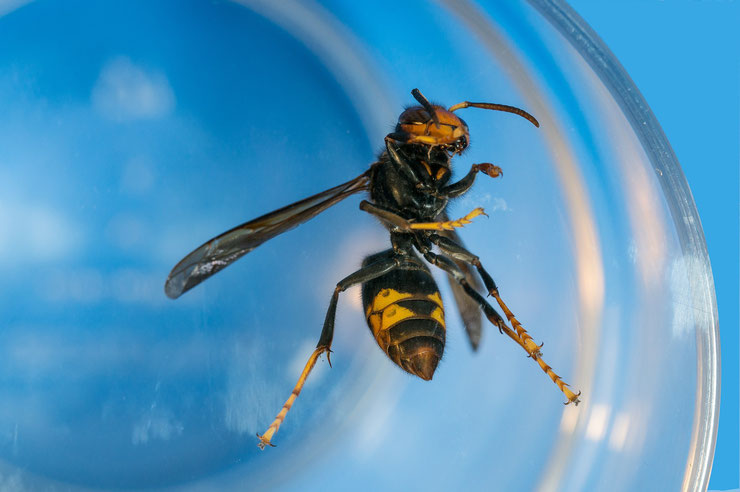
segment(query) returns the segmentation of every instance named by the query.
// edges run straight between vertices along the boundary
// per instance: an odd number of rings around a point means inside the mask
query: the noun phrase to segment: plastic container
[[[699,219],[685,179],[655,119],[625,73],[592,31],[562,2],[534,0],[519,4],[347,2],[168,2],[151,3],[37,2],[8,9],[0,19],[0,105],[6,108],[0,121],[0,314],[0,489],[66,491],[134,489],[186,491],[238,490],[705,490],[716,433],[719,354],[713,284]],[[269,242],[178,300],[168,301],[161,287],[172,265],[202,242],[246,220],[358,176],[373,161],[415,86],[431,99],[449,105],[468,99],[521,106],[540,119],[540,130],[516,116],[473,109],[459,112],[470,126],[472,147],[455,165],[459,177],[475,162],[492,162],[504,168],[504,178],[479,177],[473,190],[450,207],[454,218],[482,205],[491,217],[477,219],[460,234],[496,279],[503,298],[543,348],[544,359],[583,396],[581,406],[562,406],[563,395],[519,347],[488,325],[479,352],[471,352],[444,278],[437,276],[447,307],[448,343],[432,383],[415,379],[396,368],[376,346],[364,321],[357,288],[341,296],[331,369],[321,360],[274,440],[278,448],[259,452],[255,433],[264,431],[286,398],[318,338],[334,283],[359,267],[362,257],[388,247],[387,233],[350,198],[301,227]]]

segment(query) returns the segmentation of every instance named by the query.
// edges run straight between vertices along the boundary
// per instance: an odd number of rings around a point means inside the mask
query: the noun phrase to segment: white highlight
[[[696,312],[701,309],[695,305],[694,295],[691,286],[691,279],[701,278],[708,269],[702,260],[692,255],[683,255],[673,259],[669,269],[670,275],[670,291],[673,303],[672,334],[675,338],[683,338],[687,336],[693,336],[696,324]]]
[[[512,211],[505,199],[501,197],[495,196],[489,193],[487,193],[480,195],[465,195],[458,200],[459,206],[466,209],[470,207],[483,206],[487,214],[501,211],[502,212],[508,212]]]
[[[627,437],[630,425],[630,418],[628,413],[624,412],[617,415],[615,418],[609,440],[609,446],[612,450],[621,451],[624,447]]]
[[[291,360],[287,365],[288,369],[285,373],[286,380],[286,384],[291,385],[295,385],[306,364],[316,347],[317,340],[305,339],[299,347]],[[326,359],[326,355],[322,354],[317,361],[305,383],[304,388],[308,387],[316,383],[324,377],[328,366]]]
[[[31,263],[57,261],[71,254],[79,245],[81,238],[80,227],[67,217],[63,215],[49,205],[33,205],[0,201],[0,265],[11,263],[17,265]]]
[[[30,3],[30,0],[0,0],[0,17],[1,17],[9,13],[22,7],[28,3]],[[2,477],[0,477],[0,484],[2,484]],[[4,488],[0,487],[0,490],[5,490]]]
[[[388,440],[388,436],[392,423],[392,418],[397,408],[397,397],[387,395],[383,395],[382,400],[379,396],[379,401],[386,404],[377,404],[364,416],[362,421],[357,430],[357,440],[355,444],[355,451],[359,457],[365,459],[369,458],[376,449]]]
[[[264,432],[290,394],[290,389],[269,382],[275,379],[269,374],[274,372],[274,361],[265,360],[261,347],[270,347],[266,340],[254,336],[253,330],[244,330],[251,334],[242,340],[235,338],[229,365],[224,403],[224,424],[227,429],[233,432],[252,435]]]
[[[135,65],[129,58],[121,56],[111,60],[103,67],[92,92],[92,102],[95,109],[108,119],[119,122],[146,119],[160,118],[169,115],[175,107],[175,97],[167,79],[164,74]]]
[[[25,492],[29,490],[25,486],[23,483],[20,472],[14,472],[7,475],[0,474],[0,491],[7,492]]]
[[[560,425],[560,429],[563,434],[572,434],[575,430],[578,423],[579,416],[579,412],[566,411],[562,413]]]
[[[491,212],[502,211],[509,211],[511,210],[506,202],[503,198],[499,197],[493,197],[491,201],[492,203],[490,210]]]
[[[594,441],[599,441],[604,438],[607,428],[609,420],[610,408],[605,405],[594,405],[586,428],[586,437]]]
[[[145,444],[153,439],[168,440],[172,437],[182,434],[183,430],[183,425],[172,417],[171,412],[163,409],[159,409],[156,404],[152,404],[150,410],[134,425],[132,433],[132,443],[135,445]]]

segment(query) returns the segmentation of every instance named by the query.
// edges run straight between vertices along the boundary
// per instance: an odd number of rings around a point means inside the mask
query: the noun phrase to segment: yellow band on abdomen
[[[366,310],[366,315],[370,328],[382,347],[381,338],[387,338],[380,332],[385,332],[394,326],[407,319],[429,319],[437,322],[442,328],[446,328],[443,304],[438,291],[428,295],[423,295],[399,292],[393,289],[382,289],[375,297]],[[429,314],[418,313],[412,309],[398,305],[404,301],[413,301],[432,302],[437,307]]]

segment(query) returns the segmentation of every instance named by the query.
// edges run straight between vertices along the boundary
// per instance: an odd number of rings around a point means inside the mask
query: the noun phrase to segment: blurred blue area
[[[719,433],[709,489],[716,490],[738,488],[740,477],[740,415],[739,411],[740,365],[738,361],[740,314],[738,282],[740,251],[739,224],[740,150],[738,146],[740,94],[740,2],[645,1],[599,2],[572,0],[570,4],[602,38],[623,65],[647,100],[671,143],[690,185],[702,222],[712,265],[719,315],[722,358],[722,380]]]
[[[228,411],[229,357],[219,345],[222,340],[250,336],[249,321],[260,314],[251,297],[237,291],[233,296],[243,307],[229,319],[208,309],[197,292],[176,304],[164,297],[163,282],[176,260],[203,241],[245,220],[356,176],[373,157],[373,150],[347,135],[361,134],[357,115],[348,103],[335,100],[341,91],[311,53],[291,36],[241,6],[172,1],[157,2],[95,3],[81,1],[33,3],[5,16],[0,34],[0,52],[0,145],[3,154],[0,169],[0,294],[3,402],[0,412],[0,453],[5,460],[43,476],[99,488],[154,486],[208,474],[238,461],[245,450],[255,454],[254,431],[245,434],[237,420],[216,429],[210,424]],[[260,269],[259,255],[248,275],[258,275],[266,297],[285,301],[285,284]],[[325,121],[318,130],[330,135],[287,140],[292,125],[310,126],[317,117]],[[288,325],[254,337],[278,337],[295,329]],[[268,63],[283,83],[276,86],[260,68]],[[276,256],[292,254],[290,243],[266,251]],[[307,314],[319,320],[324,308],[301,305]],[[316,180],[289,179],[296,171],[312,175]],[[162,22],[176,9],[178,22]],[[156,460],[168,449],[169,460]]]

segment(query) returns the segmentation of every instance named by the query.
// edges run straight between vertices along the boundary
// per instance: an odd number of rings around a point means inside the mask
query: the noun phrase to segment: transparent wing
[[[451,288],[453,295],[464,325],[469,340],[473,350],[477,350],[482,334],[482,322],[480,306],[468,295],[457,281],[448,276],[448,282]],[[457,265],[465,274],[466,279],[469,285],[479,292],[485,292],[485,289],[480,280],[473,266],[459,260],[454,260]],[[439,233],[454,241],[458,244],[464,246],[463,241],[454,229],[450,231],[444,231]],[[437,218],[438,221],[450,221],[449,217],[446,212],[442,212]]]
[[[266,241],[312,218],[338,202],[351,195],[368,189],[369,179],[367,172],[350,181],[252,220],[234,228],[208,241],[183,258],[171,271],[165,284],[165,293],[173,300],[248,253]]]

